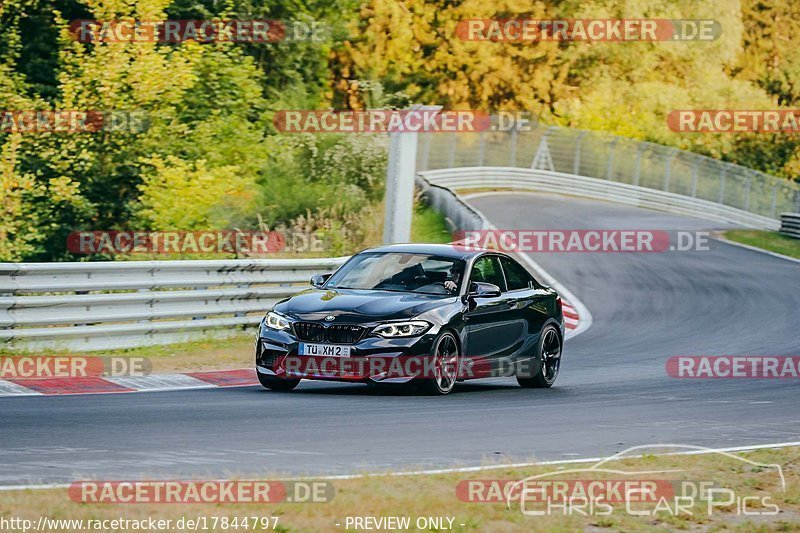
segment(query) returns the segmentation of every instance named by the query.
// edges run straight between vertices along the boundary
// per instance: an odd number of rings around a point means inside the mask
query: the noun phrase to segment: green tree
[[[64,223],[69,224],[87,213],[91,206],[80,193],[79,184],[68,176],[41,172],[24,163],[41,145],[41,139],[10,131],[0,131],[0,261],[19,261],[25,259],[50,256],[48,248],[54,235]],[[22,42],[18,30],[21,15],[28,4],[22,1],[0,4],[0,107],[2,111],[29,110],[45,107],[45,103],[40,99],[31,95],[32,91],[22,75],[16,69],[22,54]]]
[[[445,0],[401,0],[389,2],[376,0],[365,3],[356,19],[352,23],[352,40],[345,42],[339,52],[341,65],[338,69],[343,79],[338,80],[339,99],[350,107],[361,107],[357,80],[378,81],[390,92],[404,92],[412,101],[443,105],[450,108],[468,108],[490,111],[501,109],[521,109],[538,112],[548,111],[567,88],[563,83],[568,67],[560,58],[561,44],[554,42],[529,43],[472,41],[461,39],[456,30],[459,22],[471,18],[545,18],[551,11],[546,3],[503,0],[489,4],[480,0],[468,0],[456,3]]]

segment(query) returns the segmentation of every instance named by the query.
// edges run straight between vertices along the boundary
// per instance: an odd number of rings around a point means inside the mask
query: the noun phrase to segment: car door
[[[476,360],[476,364],[482,368],[487,365],[494,370],[502,367],[514,353],[515,340],[519,338],[520,322],[513,320],[505,280],[499,258],[495,255],[484,255],[475,260],[470,272],[469,283],[478,282],[492,283],[500,288],[502,295],[494,297],[469,298],[469,307],[465,315],[467,338],[465,355]]]
[[[529,360],[534,352],[539,333],[549,315],[548,299],[552,295],[538,284],[522,265],[508,257],[501,257],[500,261],[503,269],[508,291],[506,295],[509,302],[509,319],[520,325],[520,329],[515,329],[519,336],[514,343],[514,349],[513,360],[520,362]]]

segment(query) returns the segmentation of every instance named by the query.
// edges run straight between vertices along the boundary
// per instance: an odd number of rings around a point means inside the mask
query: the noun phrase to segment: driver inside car
[[[448,279],[444,283],[444,288],[451,292],[455,292],[458,288],[462,273],[458,265],[454,263],[451,267],[449,271]]]

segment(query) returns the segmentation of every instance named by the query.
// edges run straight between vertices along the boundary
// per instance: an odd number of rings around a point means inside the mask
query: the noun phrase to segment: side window
[[[503,268],[504,269],[509,291],[527,288],[535,286],[531,277],[524,268],[513,260],[503,257],[501,260]]]
[[[502,291],[506,291],[505,281],[497,256],[485,256],[478,259],[473,266],[470,282],[482,282],[491,283],[498,286]]]

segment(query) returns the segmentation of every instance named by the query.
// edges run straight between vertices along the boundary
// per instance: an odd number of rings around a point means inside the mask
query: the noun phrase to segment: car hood
[[[276,304],[274,308],[277,312],[302,320],[322,320],[329,315],[350,323],[363,323],[384,320],[394,320],[409,319],[436,308],[451,304],[458,299],[454,296],[432,295],[369,290],[339,289],[308,289]]]

